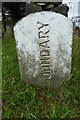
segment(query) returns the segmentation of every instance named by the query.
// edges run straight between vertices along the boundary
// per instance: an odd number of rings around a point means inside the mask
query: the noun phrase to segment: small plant
[[[61,113],[60,118],[64,118],[68,117],[70,111],[65,107],[63,107],[61,111]]]
[[[50,114],[50,118],[57,118],[57,110],[55,105],[52,105],[49,112]]]
[[[52,98],[53,94],[53,91],[51,91],[50,86],[50,81],[49,84],[46,94],[46,98],[48,99]]]

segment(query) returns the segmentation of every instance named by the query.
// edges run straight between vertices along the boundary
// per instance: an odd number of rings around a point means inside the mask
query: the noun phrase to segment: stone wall
[[[33,13],[43,11],[51,11],[62,14],[67,17],[68,16],[68,12],[69,8],[66,4],[62,4],[61,2],[50,3],[52,2],[48,3],[40,3],[34,2],[36,3],[28,3],[26,4],[25,13],[26,16],[31,13]]]

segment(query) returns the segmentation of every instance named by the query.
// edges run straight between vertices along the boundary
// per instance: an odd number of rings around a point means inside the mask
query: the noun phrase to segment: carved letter
[[[39,46],[50,48],[47,44],[50,40],[48,40],[41,43],[39,43]]]
[[[41,65],[44,64],[49,64],[50,62],[50,58],[46,58],[42,60],[41,61]]]
[[[43,38],[50,37],[48,36],[42,31],[41,30],[38,34],[39,38]]]
[[[50,24],[44,24],[40,22],[36,22],[41,25],[42,25],[42,26],[38,28],[38,30],[45,26],[48,26]]]
[[[50,54],[48,50],[43,50],[40,52],[40,56],[50,56]]]

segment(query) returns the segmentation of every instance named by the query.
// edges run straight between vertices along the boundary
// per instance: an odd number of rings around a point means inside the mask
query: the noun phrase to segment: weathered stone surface
[[[50,84],[52,88],[59,88],[63,80],[67,79],[70,77],[71,67],[71,55],[72,47],[71,49],[72,43],[72,24],[70,20],[64,16],[60,14],[53,12],[38,12],[38,13],[27,15],[29,16],[25,17],[16,24],[14,28],[14,33],[16,41],[16,44],[18,55],[20,67],[22,80],[23,80],[30,84],[36,85],[47,86]]]

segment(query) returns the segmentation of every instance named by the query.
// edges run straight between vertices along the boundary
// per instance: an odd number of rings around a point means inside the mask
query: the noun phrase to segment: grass
[[[0,89],[1,91],[1,87],[2,79],[1,81],[2,75],[2,71],[1,73],[2,69],[2,41],[0,37]]]
[[[78,68],[79,70],[78,64],[79,60],[77,51],[78,45],[78,40],[75,36],[78,36],[76,35],[74,36],[73,40],[73,55],[72,74],[71,78],[63,83],[62,87],[58,90],[51,90],[50,88],[44,89],[38,87],[34,87],[25,83],[22,82],[20,78],[20,75],[18,61],[16,50],[16,48],[15,41],[10,29],[5,33],[5,34],[2,41],[2,82],[2,88],[3,92],[2,96],[3,104],[3,118],[13,118],[16,120],[17,118],[21,119],[22,118],[28,118],[39,119],[44,118],[48,119],[55,118],[75,118],[80,117],[80,105],[79,98],[80,94],[79,83],[79,78],[80,74]]]
[[[0,37],[0,118],[1,120],[2,112],[2,106],[1,108],[2,100],[2,41]]]

